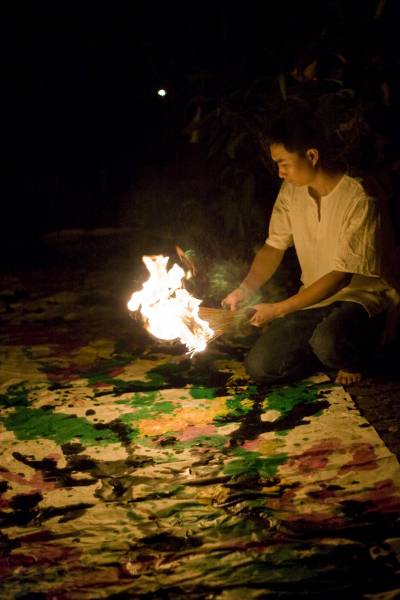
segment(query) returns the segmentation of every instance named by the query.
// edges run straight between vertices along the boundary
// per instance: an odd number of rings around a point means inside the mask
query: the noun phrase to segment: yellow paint
[[[0,393],[6,393],[9,386],[20,383],[22,381],[29,380],[30,384],[33,382],[36,383],[40,381],[47,381],[46,375],[39,371],[38,364],[29,358],[24,352],[24,347],[19,346],[0,347],[1,380],[0,378]]]
[[[85,346],[81,347],[75,356],[80,366],[89,365],[93,364],[98,358],[102,358],[106,359],[110,357],[114,350],[114,342],[110,340],[104,339],[100,339],[92,342]]]
[[[143,420],[138,423],[139,430],[142,435],[158,435],[167,432],[176,432],[183,431],[189,426],[209,425],[216,416],[221,416],[227,414],[226,398],[218,398],[209,403],[208,407],[197,407],[194,402],[194,406],[187,406],[177,410],[176,414],[163,414],[158,416],[153,420]]]

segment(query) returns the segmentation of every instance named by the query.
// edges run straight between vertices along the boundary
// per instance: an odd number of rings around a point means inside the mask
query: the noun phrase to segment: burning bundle
[[[245,311],[242,310],[238,311],[232,311],[220,308],[209,308],[200,306],[199,310],[199,314],[201,318],[208,322],[214,333],[212,338],[209,341],[213,340],[222,335],[228,332],[238,325],[243,319],[245,315]]]
[[[208,343],[224,333],[233,326],[239,314],[222,309],[200,307],[201,301],[193,297],[182,285],[182,281],[185,276],[183,269],[176,264],[168,271],[167,266],[169,258],[162,255],[155,256],[144,256],[143,260],[150,274],[150,278],[143,284],[142,290],[133,293],[128,303],[128,310],[133,313],[139,311],[145,328],[154,336],[164,340],[179,340],[186,345],[191,355],[205,349]]]

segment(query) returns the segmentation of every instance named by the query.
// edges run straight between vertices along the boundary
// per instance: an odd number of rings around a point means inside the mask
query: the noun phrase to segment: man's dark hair
[[[275,144],[282,144],[288,152],[295,152],[303,156],[307,150],[311,148],[316,148],[320,151],[323,151],[324,143],[323,135],[314,118],[308,111],[300,110],[284,112],[271,122],[266,131],[266,140],[268,145]]]
[[[334,172],[340,170],[346,169],[346,165],[342,157],[333,143],[328,141],[325,131],[325,127],[310,110],[301,107],[297,108],[289,108],[279,114],[276,118],[269,122],[263,134],[263,143],[264,147],[273,144],[282,144],[288,152],[294,152],[303,157],[309,148],[316,148],[319,152],[319,162],[320,166],[328,171]]]

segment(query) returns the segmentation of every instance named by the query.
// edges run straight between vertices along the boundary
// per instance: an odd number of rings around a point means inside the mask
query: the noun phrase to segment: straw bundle
[[[242,320],[246,317],[246,310],[241,310],[233,311],[220,308],[211,308],[200,306],[199,309],[199,314],[200,318],[208,322],[209,326],[213,329],[214,333],[213,337],[209,341],[213,340],[239,325]]]

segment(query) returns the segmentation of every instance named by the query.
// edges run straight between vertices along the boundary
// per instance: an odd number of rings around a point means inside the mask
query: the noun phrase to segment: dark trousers
[[[249,375],[259,383],[279,383],[300,378],[322,367],[335,370],[344,369],[355,371],[363,370],[379,348],[385,320],[385,313],[380,314],[371,318],[361,304],[350,302],[337,302],[325,307],[298,311],[276,320],[265,326],[259,338],[246,357],[245,362]]]

